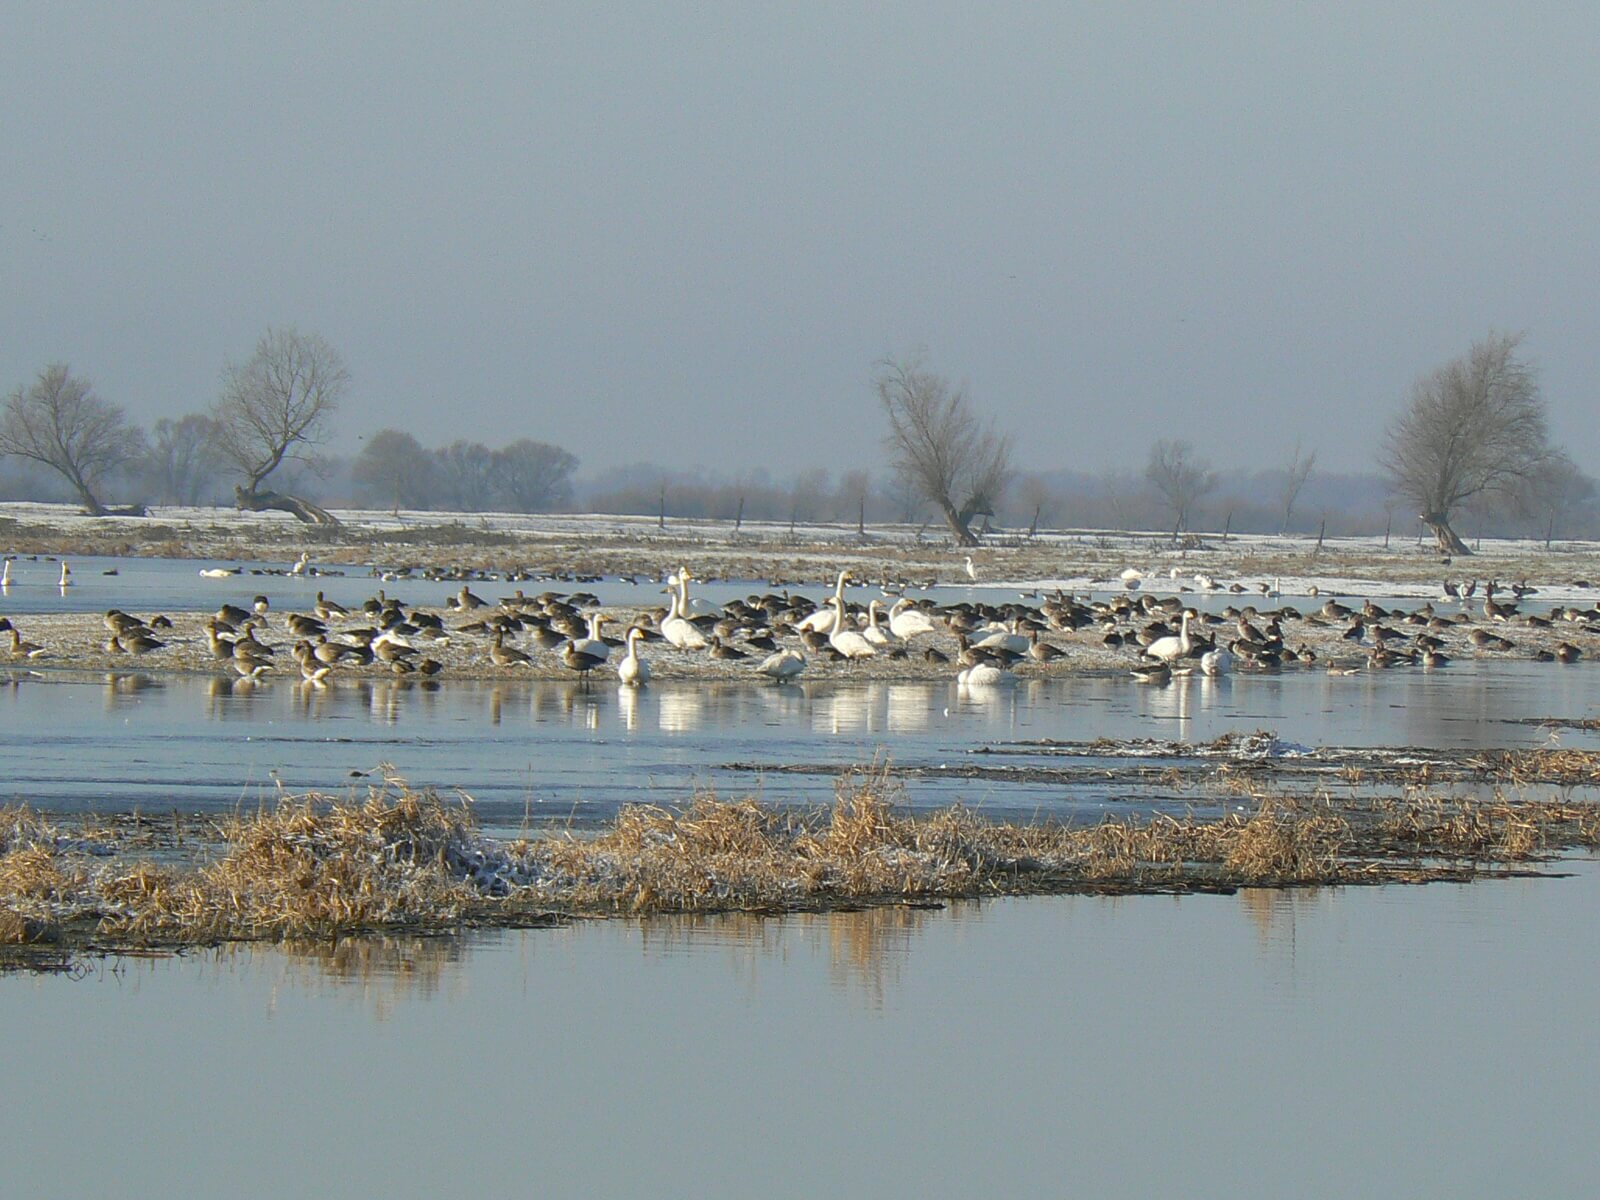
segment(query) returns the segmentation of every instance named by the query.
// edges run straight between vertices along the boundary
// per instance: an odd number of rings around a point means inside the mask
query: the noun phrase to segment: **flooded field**
[[[76,1196],[84,1178],[115,1178],[127,1194],[240,1196],[504,1193],[739,1196],[988,1194],[997,1184],[1028,1194],[1151,1195],[1170,1190],[1227,1196],[1483,1194],[1486,1180],[1515,1179],[1518,1192],[1547,1197],[1588,1195],[1593,1154],[1584,1113],[1600,1066],[1591,1017],[1600,1000],[1597,864],[1581,859],[1560,865],[1573,876],[1372,889],[1248,890],[1227,897],[1062,897],[789,916],[594,922],[460,938],[351,940],[308,947],[245,946],[156,960],[105,960],[82,976],[0,978],[0,1019],[27,1036],[7,1038],[0,1063],[28,1092],[15,1108],[6,1176],[19,1196]],[[182,1130],[184,1151],[174,1153],[163,1129]],[[130,1098],[158,1121],[131,1119]]]
[[[470,793],[485,825],[496,831],[568,821],[584,828],[611,817],[625,802],[681,802],[697,787],[799,803],[827,801],[838,772],[883,757],[914,777],[909,799],[923,808],[963,801],[997,817],[1093,818],[1104,811],[1206,804],[1208,799],[1155,778],[1188,758],[1184,751],[1145,746],[1137,762],[1102,752],[1096,742],[1198,744],[1264,731],[1277,740],[1260,751],[1286,764],[1313,749],[1425,749],[1440,754],[1549,745],[1553,731],[1531,723],[1542,717],[1591,713],[1600,705],[1600,670],[1497,661],[1459,664],[1446,673],[1373,672],[1339,677],[1316,671],[1175,680],[1164,687],[1141,687],[1124,677],[1038,678],[1008,689],[962,689],[953,682],[658,683],[639,689],[565,681],[454,682],[437,686],[390,680],[349,680],[319,690],[285,680],[244,686],[223,677],[0,670],[0,772],[5,796],[58,812],[225,811],[307,789],[338,790],[387,764],[414,784]],[[1594,731],[1562,730],[1561,745],[1594,747]]]

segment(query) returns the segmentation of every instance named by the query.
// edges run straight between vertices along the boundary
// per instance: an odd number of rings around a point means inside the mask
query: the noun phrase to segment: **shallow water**
[[[85,1180],[109,1179],[123,1195],[334,1196],[484,1194],[708,1196],[1193,1195],[1238,1197],[1515,1194],[1548,1197],[1592,1195],[1594,1151],[1589,1123],[1600,1051],[1592,1015],[1600,1003],[1600,867],[1584,860],[1573,878],[1186,897],[1049,898],[811,916],[598,922],[453,940],[350,942],[305,953],[251,946],[99,969],[84,978],[0,978],[0,1019],[9,1030],[0,1063],[15,1088],[7,1126],[7,1191],[35,1197],[82,1195]]]
[[[552,681],[418,683],[342,680],[324,690],[280,680],[246,686],[224,678],[11,671],[0,689],[0,795],[55,810],[216,810],[254,804],[277,790],[338,789],[387,763],[412,783],[466,791],[476,799],[481,818],[495,830],[559,821],[593,824],[631,801],[679,802],[698,784],[726,794],[756,791],[775,801],[822,801],[831,796],[836,772],[782,774],[760,769],[798,764],[842,770],[887,754],[897,767],[919,769],[907,798],[918,807],[965,801],[996,815],[1095,816],[1109,809],[1190,807],[1198,798],[1103,774],[1062,782],[976,780],[943,775],[952,768],[1002,765],[972,752],[1002,745],[1005,768],[1063,765],[1016,742],[1151,738],[1201,744],[1230,732],[1271,731],[1288,746],[1418,746],[1448,749],[1539,746],[1550,733],[1517,719],[1593,712],[1600,673],[1589,666],[1465,661],[1441,672],[1399,671],[1333,676],[1317,671],[1180,679],[1164,687],[1141,686],[1127,678],[1056,677],[1004,689],[961,690],[952,682],[654,683],[642,689]],[[1126,771],[1128,762],[1087,758],[1073,765]],[[1595,734],[1566,731],[1564,745],[1594,745]]]

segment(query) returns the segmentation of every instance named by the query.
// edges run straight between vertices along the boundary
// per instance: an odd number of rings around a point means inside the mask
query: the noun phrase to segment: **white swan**
[[[1189,655],[1193,647],[1193,643],[1188,631],[1191,613],[1187,608],[1183,613],[1179,635],[1170,635],[1157,639],[1144,649],[1144,654],[1148,657],[1153,658],[1169,664],[1175,660]]]
[[[835,627],[843,608],[833,608],[835,602],[842,606],[844,589],[851,576],[848,570],[843,570],[839,572],[833,596],[805,618],[796,623],[795,628],[797,632],[806,632],[831,633]]]
[[[308,570],[310,558],[309,552],[303,551],[300,556],[298,561],[291,567],[289,573],[298,576],[306,574]]]
[[[12,560],[8,557],[4,559],[3,568],[0,568],[0,588],[8,588],[11,583],[11,566]]]
[[[201,577],[217,579],[224,578],[230,578],[239,572],[237,569],[224,568],[217,567],[215,568],[206,568],[200,569],[198,573]]]
[[[785,649],[768,656],[757,668],[760,673],[780,682],[792,679],[803,671],[806,665],[806,658],[796,650]]]
[[[597,611],[588,617],[588,636],[572,640],[571,645],[579,653],[605,661],[610,657],[611,647],[602,638],[602,626],[608,619]]]
[[[1200,661],[1200,667],[1203,674],[1214,678],[1225,674],[1231,669],[1233,658],[1231,653],[1227,648],[1220,647],[1202,654]]]
[[[58,587],[64,588],[72,585],[70,568],[66,560],[62,560]]]
[[[965,557],[965,572],[970,580],[974,582],[978,581],[978,573],[971,555],[969,555]]]
[[[648,662],[640,657],[637,652],[637,644],[643,635],[643,630],[637,627],[632,627],[627,634],[626,654],[616,667],[619,679],[623,684],[635,686],[645,683],[650,677],[650,667]]]
[[[671,592],[668,614],[661,623],[660,632],[670,644],[679,649],[696,650],[705,648],[710,644],[704,634],[690,621],[681,614],[681,606],[686,594],[681,589]]]
[[[871,657],[876,654],[876,649],[870,641],[860,633],[846,627],[843,611],[843,602],[837,597],[830,601],[839,612],[833,631],[828,636],[828,640],[835,650],[848,659]]]
[[[958,685],[962,687],[990,687],[1010,685],[1017,682],[1016,676],[1003,668],[988,662],[980,662],[964,669],[957,674]]]
[[[1009,626],[991,626],[985,630],[979,631],[981,635],[969,643],[971,650],[999,650],[1018,655],[1027,653],[1031,645],[1031,641],[1028,637],[1017,632],[1017,623],[1014,619]]]
[[[935,625],[925,612],[915,607],[910,599],[902,597],[891,608],[889,614],[889,628],[900,640],[907,641],[919,635],[935,632]]]
[[[870,642],[879,647],[888,647],[901,640],[888,628],[881,627],[878,623],[878,608],[881,601],[874,599],[869,604],[869,622],[867,627],[862,631],[862,635]]]
[[[722,616],[722,607],[698,597],[691,598],[688,593],[688,585],[692,578],[687,567],[680,567],[677,576],[669,576],[669,581],[676,583],[681,595],[680,613],[688,618],[713,615]]]

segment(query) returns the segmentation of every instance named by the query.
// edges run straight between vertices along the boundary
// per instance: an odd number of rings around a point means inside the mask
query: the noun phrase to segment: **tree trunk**
[[[1450,525],[1447,513],[1422,513],[1419,518],[1435,536],[1439,550],[1444,553],[1454,555],[1468,555],[1473,553]]]
[[[939,500],[938,505],[958,546],[970,548],[980,546],[979,539],[973,534],[968,525],[970,517],[958,512],[948,500]]]
[[[247,491],[243,486],[235,485],[236,507],[243,511],[283,511],[291,514],[304,523],[327,526],[337,526],[341,523],[333,514],[302,498],[273,491]]]

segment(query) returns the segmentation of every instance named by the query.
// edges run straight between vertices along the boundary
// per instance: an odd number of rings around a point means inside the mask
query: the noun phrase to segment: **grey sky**
[[[244,358],[272,323],[319,332],[343,351],[354,379],[336,443],[394,424],[433,446],[460,436],[498,444],[525,435],[566,445],[589,472],[642,458],[734,470],[876,465],[881,428],[868,383],[873,360],[917,346],[1017,434],[1023,467],[1139,468],[1155,436],[1188,436],[1218,465],[1277,464],[1298,435],[1330,467],[1369,467],[1378,436],[1413,380],[1491,328],[1525,329],[1562,439],[1583,468],[1600,469],[1589,439],[1600,355],[1596,197],[1600,195],[1600,5],[1295,5],[541,5],[57,4],[0,0],[0,388],[8,390],[63,359],[143,422],[209,405],[225,361]]]

